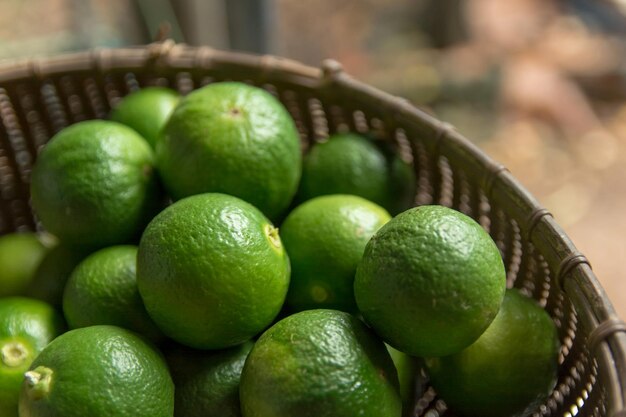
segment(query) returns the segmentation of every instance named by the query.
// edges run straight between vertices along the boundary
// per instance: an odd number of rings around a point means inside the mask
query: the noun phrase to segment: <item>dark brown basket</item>
[[[545,403],[534,412],[535,416],[626,416],[626,325],[619,319],[587,262],[553,219],[502,165],[496,163],[450,126],[431,117],[401,99],[354,80],[334,61],[324,61],[321,70],[273,56],[260,56],[179,45],[167,41],[138,48],[97,50],[34,60],[13,61],[0,65],[0,235],[19,230],[35,230],[38,226],[29,203],[29,176],[38,151],[51,136],[67,125],[86,119],[107,117],[110,108],[123,96],[143,86],[167,85],[184,93],[211,82],[225,80],[239,80],[265,88],[283,102],[295,120],[305,146],[336,131],[372,131],[398,144],[405,158],[413,163],[418,178],[415,199],[416,204],[441,204],[455,208],[477,219],[490,233],[500,248],[507,270],[507,282],[533,297],[550,313],[558,327],[561,341],[560,374],[556,389]],[[446,415],[445,407],[426,383],[415,408],[415,415]]]

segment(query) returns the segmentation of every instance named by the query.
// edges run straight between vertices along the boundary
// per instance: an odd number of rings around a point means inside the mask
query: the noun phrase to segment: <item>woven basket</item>
[[[277,96],[291,113],[301,134],[303,147],[336,131],[375,132],[379,136],[395,142],[406,160],[412,163],[418,177],[415,204],[440,204],[455,208],[475,218],[488,230],[500,249],[507,269],[507,282],[536,299],[550,313],[558,327],[561,343],[559,381],[551,397],[533,414],[539,416],[626,416],[626,325],[619,319],[587,262],[552,218],[502,165],[497,164],[451,127],[425,114],[402,99],[389,95],[349,77],[335,61],[324,61],[321,70],[273,56],[259,56],[178,45],[167,41],[138,48],[97,50],[42,59],[13,61],[0,65],[0,235],[15,231],[36,230],[38,225],[29,204],[29,176],[38,151],[50,137],[67,125],[86,119],[106,118],[110,109],[121,97],[143,86],[166,85],[185,93],[211,82],[225,80],[239,80],[262,87]],[[449,415],[435,392],[425,383],[420,385],[414,415]]]

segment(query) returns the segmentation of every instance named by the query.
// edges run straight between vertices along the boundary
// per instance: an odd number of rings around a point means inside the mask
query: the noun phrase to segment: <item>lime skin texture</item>
[[[506,284],[505,270],[499,250],[489,235],[471,218],[455,210],[440,206],[420,206],[406,211],[396,216],[378,231],[367,244],[363,257],[357,269],[354,290],[357,304],[364,318],[389,345],[410,355],[421,357],[450,355],[470,345],[483,333],[495,317],[503,300]]]
[[[556,384],[558,369],[558,355],[560,347],[556,326],[549,315],[535,301],[523,295],[516,288],[507,291],[500,311],[490,326],[477,341],[459,353],[444,357],[426,359],[426,369],[435,390],[457,414],[464,416],[498,417],[508,415],[524,416],[529,415],[549,396]]]
[[[156,143],[157,164],[168,194],[176,200],[192,195],[209,192],[223,193],[236,196],[252,204],[274,221],[288,207],[297,189],[301,174],[302,160],[300,138],[292,118],[280,102],[265,90],[237,82],[221,82],[208,85],[194,91],[182,99],[174,111]]]
[[[300,312],[283,319],[265,332],[257,341],[246,361],[241,379],[240,394],[243,417],[354,417],[400,417],[402,404],[399,393],[397,374],[392,361],[382,341],[357,318],[347,313],[334,310],[320,309]]]
[[[274,320],[283,305],[289,284],[290,264],[277,230],[257,208],[236,197],[215,193],[206,193],[185,198],[171,205],[154,218],[142,235],[137,258],[137,280],[139,291],[149,314],[165,335],[184,345],[199,349],[220,349],[240,344],[258,334]]]
[[[154,153],[142,137],[131,128],[112,121],[91,120],[74,124],[57,133],[41,151],[32,172],[31,193],[33,206],[46,230],[67,244],[98,248],[127,242],[137,237],[150,219],[161,208],[162,196],[154,165]]]
[[[172,417],[174,410],[174,386],[166,363],[160,352],[145,340],[131,331],[114,326],[99,325],[69,331],[56,338],[39,354],[24,377],[19,400],[19,416],[24,417],[132,417],[140,416]]]

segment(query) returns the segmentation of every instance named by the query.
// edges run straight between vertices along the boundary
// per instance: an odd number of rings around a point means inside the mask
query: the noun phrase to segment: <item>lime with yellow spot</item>
[[[172,417],[174,412],[174,386],[165,360],[155,348],[133,332],[115,326],[100,325],[72,330],[56,338],[37,356],[24,376],[19,399],[19,416],[26,417],[131,417],[137,416]]]
[[[155,217],[143,233],[139,247],[137,261],[137,280],[139,291],[149,314],[165,335],[184,345],[199,349],[220,349],[239,344],[255,336],[271,323],[281,310],[289,283],[290,263],[277,230],[267,218],[254,206],[236,197],[215,193],[206,193],[185,198],[174,203]]]
[[[60,314],[51,306],[41,301],[22,297],[0,298],[0,415],[4,417],[18,417],[18,398],[24,373],[28,370],[33,360],[45,347],[51,341],[65,330],[64,322]]]
[[[317,197],[305,202],[293,210],[281,225],[280,234],[290,258],[292,268],[291,281],[286,304],[294,311],[319,308],[337,309],[350,312],[357,311],[353,293],[353,284],[357,266],[363,254],[366,244],[374,233],[390,219],[388,212],[376,204],[357,196],[349,195],[331,195]]]

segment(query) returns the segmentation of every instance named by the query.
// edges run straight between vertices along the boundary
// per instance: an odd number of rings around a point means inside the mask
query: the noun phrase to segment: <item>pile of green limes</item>
[[[182,97],[167,88],[145,88],[126,97],[114,109],[109,120],[84,121],[63,129],[42,149],[32,172],[32,206],[48,235],[11,234],[0,237],[0,416],[25,417],[398,417],[412,414],[416,377],[423,369],[436,391],[456,414],[470,416],[525,415],[547,398],[556,382],[559,341],[550,315],[516,290],[507,290],[502,256],[492,239],[472,218],[452,209],[436,205],[412,207],[416,172],[388,143],[355,133],[336,133],[312,146],[303,156],[299,133],[289,113],[275,97],[259,88],[236,82],[213,83]]]

